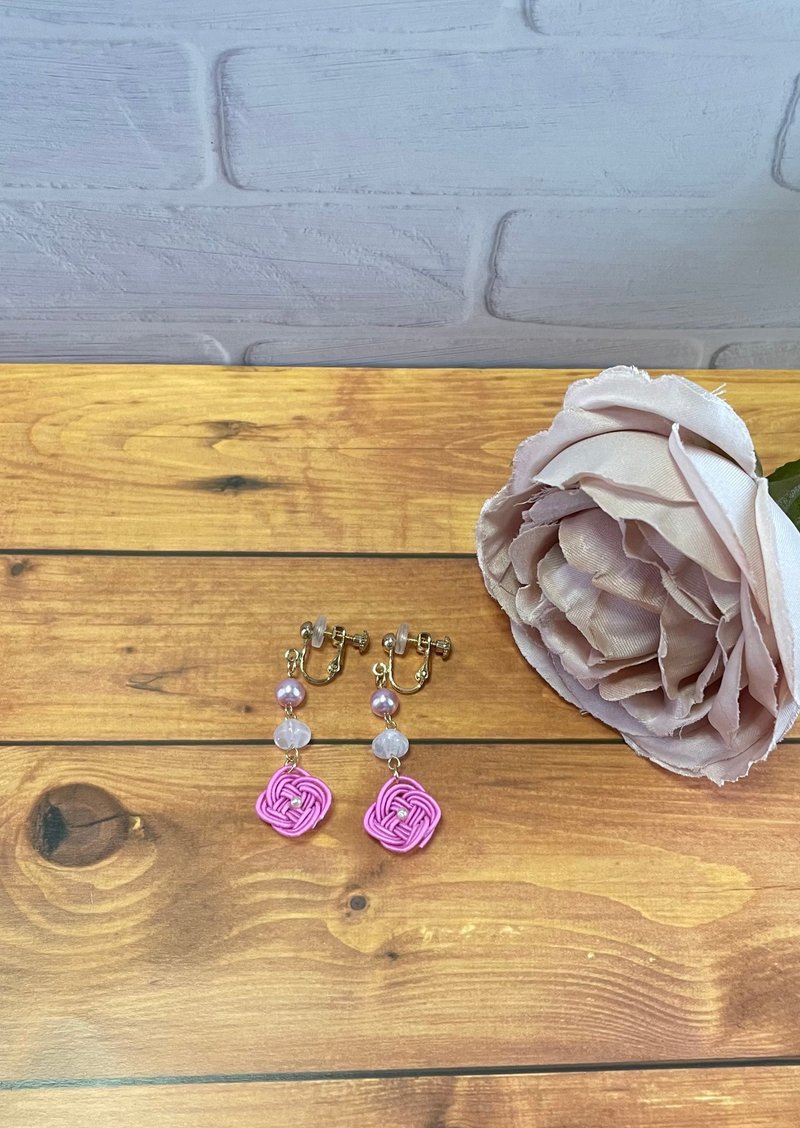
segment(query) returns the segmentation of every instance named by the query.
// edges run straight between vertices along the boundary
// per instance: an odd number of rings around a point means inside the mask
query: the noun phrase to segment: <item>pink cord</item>
[[[416,847],[422,848],[429,842],[441,818],[441,810],[436,802],[417,781],[410,777],[400,776],[388,780],[381,789],[375,801],[366,812],[364,820],[364,829],[388,850],[398,853],[405,853]]]
[[[258,797],[255,808],[259,817],[284,836],[295,837],[303,834],[317,825],[328,812],[332,801],[331,793],[326,784],[303,769],[297,766],[290,770],[287,766],[279,768],[270,779],[266,789]]]

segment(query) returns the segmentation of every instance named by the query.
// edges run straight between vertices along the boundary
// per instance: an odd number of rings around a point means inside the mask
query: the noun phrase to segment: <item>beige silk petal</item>
[[[541,487],[541,491],[535,501],[523,515],[523,521],[538,525],[555,523],[567,516],[588,509],[596,509],[595,503],[585,492],[577,488],[563,490],[556,488]]]
[[[512,493],[507,484],[500,492],[486,502],[481,511],[477,529],[477,558],[488,591],[500,604],[509,616],[514,615],[514,601],[519,584],[510,557],[510,545],[519,531],[522,511],[530,501],[530,490],[527,498]]]
[[[763,759],[771,748],[771,717],[760,708],[757,713],[747,717],[735,749],[727,746],[717,731],[704,719],[694,725],[682,729],[679,737],[669,736],[661,737],[647,734],[643,736],[630,731],[621,733],[626,742],[636,751],[671,771],[690,776],[705,776],[719,784],[735,780],[746,774],[753,762]]]
[[[669,443],[677,465],[691,486],[701,509],[716,530],[741,572],[745,574],[759,604],[763,609],[766,603],[766,583],[763,556],[757,527],[755,507],[757,483],[736,465],[715,452],[684,444],[676,425],[670,436]]]
[[[626,732],[633,732],[632,724],[635,720],[644,726],[645,735],[680,740],[686,726],[694,724],[706,717],[711,707],[711,701],[706,700],[691,705],[687,708],[684,702],[672,701],[664,696],[663,689],[630,697],[620,702],[631,719],[626,729],[620,730],[624,738]]]
[[[575,382],[567,389],[563,407],[548,430],[532,436],[518,446],[512,469],[512,487],[518,488],[532,481],[541,468],[567,447],[591,435],[631,431],[643,431],[666,435],[674,421],[724,451],[748,473],[755,475],[756,465],[752,439],[744,422],[725,401],[684,378],[674,375],[651,379],[647,373],[634,367],[618,366],[602,372],[596,377]]]
[[[778,705],[775,691],[778,680],[778,673],[766,645],[752,606],[750,591],[744,577],[742,577],[741,590],[741,616],[744,645],[744,663],[747,674],[747,681],[750,694],[775,717],[777,713]]]
[[[722,617],[731,618],[738,614],[740,597],[741,577],[734,582],[721,580],[710,573],[706,573],[706,581],[711,597],[719,610]]]
[[[541,640],[548,650],[561,661],[564,671],[579,682],[583,688],[592,688],[597,684],[598,675],[590,665],[591,656],[594,652],[588,642],[558,609],[550,605],[537,615],[535,625],[540,634]]]
[[[655,653],[659,636],[658,618],[653,613],[594,587],[590,578],[567,563],[560,548],[557,544],[540,562],[538,576],[540,586],[552,603],[559,607],[596,650],[610,658],[635,658]]]
[[[585,480],[598,480],[653,500],[660,505],[695,505],[695,498],[678,471],[670,454],[669,441],[661,436],[639,432],[617,434],[593,436],[573,445],[559,454],[542,469],[536,477],[539,482],[564,489],[583,484]]]
[[[559,658],[548,651],[536,629],[511,621],[512,634],[521,653],[547,683],[569,701],[617,730],[625,729],[628,734],[647,736],[647,728],[633,720],[620,703],[604,701],[594,689],[587,689],[565,670]]]
[[[543,526],[526,525],[512,542],[509,549],[509,558],[519,584],[535,584],[539,560],[558,542],[559,526],[554,524]]]
[[[735,617],[721,619],[716,630],[716,635],[722,654],[723,662],[727,665],[728,658],[742,633],[741,614],[737,611]]]
[[[562,667],[542,642],[538,631],[511,619],[512,635],[522,655],[549,685],[566,700],[579,708],[583,706],[574,689],[578,684],[575,679],[564,673]]]
[[[708,519],[697,506],[661,506],[656,502],[595,481],[584,483],[583,488],[605,512],[619,521],[635,521],[651,525],[684,555],[695,561],[721,579],[738,582],[741,571]]]
[[[654,417],[676,423],[702,437],[721,450],[750,474],[755,476],[756,466],[753,440],[744,421],[725,400],[685,378],[670,374],[652,380],[644,370],[620,366],[604,370],[596,379],[586,379],[572,384],[565,395],[564,410],[617,411],[624,408],[650,412]]]
[[[620,525],[597,507],[574,515],[560,523],[558,537],[564,556],[573,567],[590,575],[596,587],[658,613],[666,600],[660,572],[654,567],[637,560],[627,559],[622,547],[622,531]]]
[[[549,684],[568,701],[616,729],[634,750],[672,771],[724,782],[742,777],[754,763],[764,759],[800,715],[800,534],[768,494],[768,483],[757,475],[752,441],[744,423],[723,400],[679,376],[652,379],[637,369],[617,368],[571,386],[551,427],[518,446],[509,483],[483,506],[477,529],[478,558],[488,590],[507,611],[518,650]]]
[[[545,597],[540,603],[531,619],[526,621],[539,630],[542,641],[552,653],[559,657],[567,673],[577,679],[584,688],[594,687],[605,679],[622,671],[626,671],[652,660],[648,654],[640,658],[609,659],[595,650],[575,626],[569,622],[561,611],[548,602]]]
[[[675,601],[696,618],[708,624],[716,624],[719,618],[719,611],[710,595],[706,571],[695,561],[691,560],[669,543],[653,528],[642,523],[640,530],[644,539],[653,551],[655,559],[659,561],[660,582]]]
[[[557,607],[589,638],[584,627],[588,625],[594,608],[600,596],[600,592],[592,585],[590,577],[574,568],[565,559],[559,544],[556,543],[539,561],[537,575],[538,585],[551,603]]]
[[[713,704],[708,716],[709,721],[720,735],[728,746],[734,747],[734,738],[739,729],[740,715],[740,704],[739,699],[745,673],[743,664],[744,650],[744,636],[741,635],[729,656],[722,679],[716,693]]]
[[[658,659],[662,674],[662,683],[667,696],[674,699],[679,696],[681,684],[689,679],[696,680],[717,650],[716,630],[714,626],[698,621],[673,600],[668,599],[661,614]]]
[[[670,701],[672,714],[679,719],[686,720],[694,706],[706,700],[710,706],[713,700],[713,694],[705,694],[708,688],[724,671],[723,653],[717,645],[703,669],[697,676],[696,680],[679,689],[675,698]]]
[[[764,560],[769,564],[766,577],[769,612],[787,681],[794,701],[800,703],[800,533],[785,514],[769,495],[767,481],[763,478],[758,485],[756,501],[756,519]]]
[[[654,658],[639,665],[632,665],[599,681],[597,688],[602,698],[609,701],[616,701],[629,698],[636,695],[658,689],[661,685],[661,672],[658,661]]]

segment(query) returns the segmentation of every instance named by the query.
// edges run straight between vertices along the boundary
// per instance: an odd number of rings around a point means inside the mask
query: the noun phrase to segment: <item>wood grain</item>
[[[205,1124],[233,1118],[243,1125],[342,1123],[357,1128],[392,1122],[428,1128],[589,1126],[795,1125],[799,1106],[795,1068],[534,1074],[545,1065],[800,1056],[800,869],[795,844],[800,784],[790,743],[740,786],[724,788],[669,775],[632,755],[611,731],[556,699],[520,659],[469,555],[478,506],[503,482],[517,441],[548,424],[575,373],[21,366],[0,367],[1,547],[0,582],[0,816],[0,1076],[8,1083],[88,1082],[89,1087],[0,1092],[1,1122]],[[376,726],[366,706],[381,634],[403,620],[453,635],[454,655],[398,718],[414,742],[408,766],[442,803],[444,822],[431,848],[402,860],[388,855],[362,832],[362,812],[386,776],[367,748]],[[252,802],[278,761],[269,739],[277,714],[270,692],[300,622],[318,612],[374,634],[369,656],[349,655],[347,678],[310,695],[306,715],[318,740],[305,757],[335,791],[333,814],[309,841],[282,840],[256,820]],[[729,401],[747,418],[767,470],[796,454],[797,373],[697,373],[706,388],[727,381]],[[532,1075],[419,1077],[258,1083],[270,1073],[533,1067]],[[170,1078],[228,1078],[242,1083],[169,1086]]]
[[[8,1080],[486,1066],[799,1055],[797,996],[800,989],[800,860],[794,846],[800,786],[793,750],[777,756],[744,787],[719,789],[666,774],[617,746],[438,746],[419,743],[409,756],[409,768],[442,802],[444,820],[431,848],[405,858],[391,856],[362,832],[363,811],[386,775],[366,746],[314,746],[304,760],[330,784],[336,800],[329,820],[309,840],[282,840],[254,817],[252,801],[277,763],[274,749],[245,747],[8,747],[0,760],[0,994],[3,1010],[0,1076]],[[91,818],[36,820],[42,799],[81,784]],[[121,808],[126,816],[109,855],[101,821]],[[68,866],[53,864],[53,843],[73,845]]]
[[[345,675],[329,687],[310,690],[304,713],[318,738],[372,739],[377,727],[367,703],[374,684],[371,668],[384,654],[379,639],[403,621],[452,636],[455,646],[449,662],[435,661],[426,692],[404,702],[398,718],[409,737],[439,739],[619,739],[617,733],[563,701],[532,671],[513,646],[506,617],[485,592],[477,565],[470,559],[333,559],[47,556],[0,556],[0,702],[0,740],[269,739],[279,718],[272,688],[285,673],[284,650],[299,641],[299,624],[321,612],[352,629],[369,629],[373,640],[366,655],[348,654]],[[407,685],[413,682],[413,655],[398,667]]]
[[[580,370],[374,370],[150,366],[0,365],[0,475],[4,488],[0,546],[8,548],[60,547],[169,550],[472,553],[474,523],[482,502],[505,482],[514,448],[526,436],[549,425],[571,380],[591,374]],[[766,470],[795,457],[800,381],[794,372],[690,372],[706,388],[727,382],[727,399],[749,423]]]
[[[310,689],[305,714],[317,737],[371,739],[379,729],[367,703],[375,682],[370,669],[383,655],[381,636],[409,617],[418,627],[452,635],[455,650],[446,664],[436,659],[426,692],[405,701],[398,717],[410,737],[462,738],[617,738],[617,734],[563,702],[529,668],[511,644],[506,617],[486,594],[474,560],[422,560],[56,556],[0,556],[0,702],[0,740],[270,738],[279,715],[272,688],[285,673],[284,650],[300,641],[299,625],[321,611],[351,629],[369,629],[373,642],[366,655],[348,654],[345,675],[328,688]],[[400,667],[408,685],[416,668],[411,655]]]
[[[0,1092],[0,1115],[5,1128],[28,1128],[35,1123],[54,1128],[73,1128],[77,1124],[113,1124],[121,1128],[137,1128],[144,1123],[164,1128],[213,1128],[231,1122],[242,1128],[313,1128],[324,1125],[370,1128],[384,1124],[415,1128],[560,1128],[748,1128],[796,1128],[800,1089],[799,1067],[765,1068],[735,1072],[729,1069],[664,1070],[527,1076],[441,1077],[430,1078],[201,1085],[191,1084],[138,1088]]]

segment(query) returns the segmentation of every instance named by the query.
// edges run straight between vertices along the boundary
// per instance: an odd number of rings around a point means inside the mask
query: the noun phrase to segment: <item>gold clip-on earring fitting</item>
[[[397,692],[407,695],[415,694],[421,690],[430,677],[430,662],[432,654],[436,654],[446,661],[452,652],[452,643],[449,635],[435,640],[429,632],[420,632],[416,635],[412,635],[408,624],[404,623],[399,626],[396,632],[385,635],[381,643],[389,656],[386,665],[386,677],[391,685]],[[423,656],[423,662],[414,675],[415,683],[414,687],[404,687],[397,682],[394,672],[394,664],[395,656],[404,654],[409,643],[413,644],[417,653]]]
[[[328,684],[342,671],[345,647],[350,644],[363,654],[369,645],[369,636],[367,631],[349,634],[344,626],[338,625],[328,628],[326,618],[320,615],[315,622],[307,621],[301,626],[300,633],[305,643],[299,656],[299,668],[306,681],[314,686],[322,686]],[[319,678],[309,674],[307,667],[311,649],[321,649],[327,639],[337,652],[328,664],[325,677]]]

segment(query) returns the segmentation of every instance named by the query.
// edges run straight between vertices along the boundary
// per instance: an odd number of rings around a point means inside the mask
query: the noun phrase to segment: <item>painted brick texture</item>
[[[470,52],[313,52],[270,49],[236,52],[223,61],[221,76],[222,103],[227,121],[227,165],[233,182],[243,188],[436,194],[459,192],[611,196],[704,196],[748,178],[761,134],[778,109],[770,60],[741,57],[733,69],[728,58],[646,54],[623,51],[575,53],[571,50]]]
[[[221,0],[130,0],[126,4],[115,0],[34,0],[0,4],[0,14],[60,25],[107,25],[130,28],[145,27],[169,27],[186,31],[213,29],[291,33],[306,37],[311,31],[387,32],[475,30],[491,27],[498,17],[501,0],[365,0],[359,3],[346,0]]]
[[[5,187],[34,186],[64,188],[136,188],[191,189],[201,181],[204,169],[203,116],[197,103],[195,66],[185,50],[173,45],[147,42],[134,44],[7,40],[0,45],[0,103],[3,107],[0,136],[3,159],[0,180]]]
[[[380,334],[357,335],[352,331],[302,333],[282,331],[249,347],[245,363],[257,365],[289,365],[303,363],[318,365],[413,366],[428,367],[451,366],[509,367],[612,366],[623,352],[632,364],[647,367],[696,367],[700,362],[702,353],[699,342],[667,336],[660,338],[654,334],[639,337],[627,334],[582,332],[571,329],[564,334],[551,329],[544,333],[537,327],[522,327],[520,332],[504,332],[502,328],[479,331],[459,327],[413,332],[384,329]]]
[[[794,214],[738,211],[628,211],[609,214],[600,210],[560,211],[513,212],[501,225],[487,301],[495,317],[549,324],[568,324],[600,327],[661,328],[679,324],[692,329],[800,325],[800,226]]]
[[[800,6],[793,0],[769,0],[763,3],[750,0],[649,0],[645,3],[640,0],[526,0],[527,21],[543,34],[593,36],[652,36],[686,39],[720,39],[743,40],[800,39]]]
[[[735,342],[722,347],[712,356],[711,368],[752,369],[768,368],[773,369],[793,369],[800,368],[800,335],[794,340],[769,340],[765,339],[746,342]]]
[[[516,365],[774,366],[800,363],[800,124],[800,5],[790,0],[651,0],[238,0],[127,0],[0,0],[0,266],[0,358],[325,364]]]
[[[468,240],[457,214],[433,209],[317,207],[297,205],[238,207],[121,207],[81,204],[22,204],[0,211],[0,260],[5,261],[7,287],[0,288],[0,309],[8,311],[12,304],[29,318],[92,311],[94,316],[110,321],[143,318],[152,322],[176,319],[234,321],[248,319],[278,324],[325,325],[369,324],[378,325],[435,324],[463,319],[464,299],[462,281]]]
[[[43,325],[39,322],[18,322],[13,329],[0,328],[0,354],[4,361],[16,361],[94,363],[128,363],[225,364],[230,362],[230,356],[217,340],[208,335],[171,325],[168,329],[144,326],[117,330],[112,335],[104,336],[94,327],[68,322]]]

